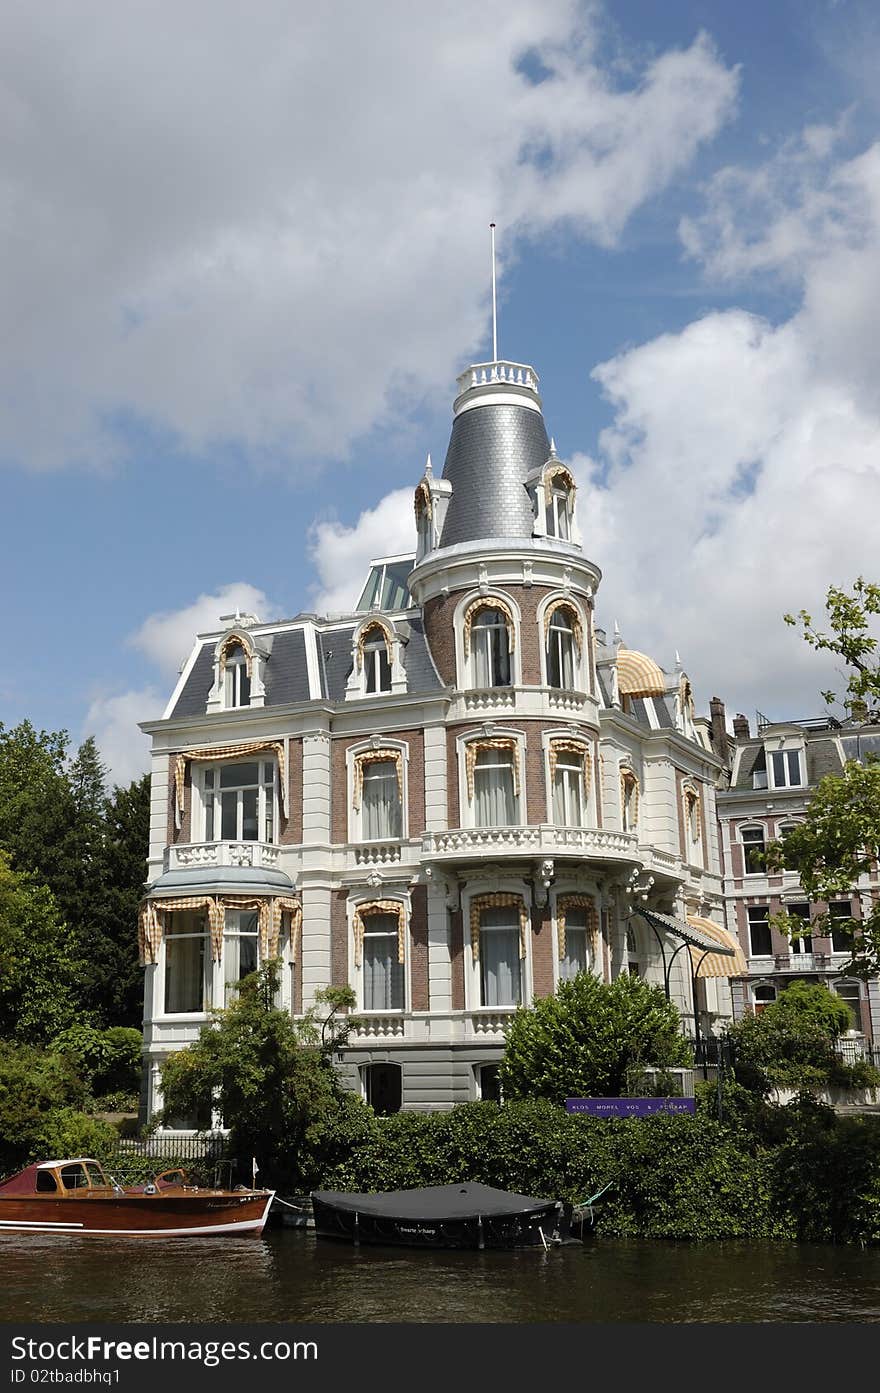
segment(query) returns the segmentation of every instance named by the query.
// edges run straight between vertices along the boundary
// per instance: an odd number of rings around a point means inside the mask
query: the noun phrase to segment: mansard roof
[[[271,650],[265,664],[265,708],[299,704],[313,700],[344,701],[347,680],[351,671],[353,635],[366,616],[360,614],[353,618],[322,622],[310,617],[291,621],[289,627],[273,625],[267,638],[271,638]],[[408,693],[428,694],[441,690],[442,686],[428,652],[420,615],[410,614],[394,618],[394,626],[401,639],[401,659],[406,676]],[[217,639],[215,635],[203,639],[170,716],[176,719],[204,715],[214,673],[214,657]],[[316,643],[319,690],[313,690],[310,683],[307,656],[307,643]]]
[[[550,443],[540,409],[508,401],[494,401],[490,398],[455,416],[442,477],[454,486],[440,539],[440,548],[471,541],[494,539],[531,539],[534,528],[534,512],[525,481],[528,475],[542,468],[550,454]]]

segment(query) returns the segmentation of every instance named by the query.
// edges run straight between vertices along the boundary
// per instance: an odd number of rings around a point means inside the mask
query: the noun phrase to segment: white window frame
[[[408,896],[392,893],[386,893],[381,889],[370,895],[362,895],[354,900],[349,900],[347,910],[347,926],[349,950],[349,981],[353,986],[357,999],[356,1011],[371,1016],[382,1016],[392,1019],[400,1018],[411,1012],[411,904]],[[354,938],[354,918],[359,907],[372,905],[378,899],[403,905],[404,922],[403,1003],[400,1007],[388,1008],[374,1008],[365,1006],[365,949],[362,943],[361,960],[359,964],[355,961]],[[370,916],[366,914],[363,918],[365,936]]]
[[[795,903],[790,903],[785,906],[787,912],[792,917],[802,921],[805,925],[805,932],[798,940],[789,939],[789,953],[791,957],[813,954],[813,937],[809,903],[805,901],[796,901],[797,907],[804,906],[807,911],[806,915],[794,914]],[[806,942],[810,946],[803,946]],[[797,948],[795,944],[802,945]]]
[[[224,915],[223,954],[222,961],[223,997],[220,1003],[224,1008],[230,1006],[237,999],[238,995],[235,985],[241,978],[240,972],[236,977],[231,976],[228,962],[227,943],[233,940],[237,942],[240,947],[242,940],[253,940],[255,949],[255,961],[253,971],[258,969],[262,964],[260,951],[259,918],[258,911],[226,909]],[[242,919],[252,920],[252,928],[242,929]],[[234,918],[235,927],[229,926]]]
[[[745,907],[746,911],[746,926],[748,937],[749,958],[765,960],[772,960],[774,956],[772,941],[772,929],[769,923],[770,911],[770,904],[760,904]],[[752,934],[752,922],[749,910],[763,909],[765,913],[763,921],[767,926],[769,949],[768,953],[760,953],[753,951]]]
[[[251,682],[249,677],[247,655],[241,643],[227,649],[224,670],[224,705],[227,709],[248,708],[251,704]],[[242,700],[242,693],[246,686],[246,700]]]
[[[462,828],[474,829],[484,826],[476,821],[476,765],[474,783],[474,798],[470,798],[468,787],[466,767],[468,745],[487,739],[508,739],[516,741],[517,779],[518,791],[514,792],[515,810],[515,821],[504,826],[518,827],[525,825],[526,801],[524,753],[525,755],[524,737],[522,732],[492,727],[491,733],[485,730],[472,730],[458,738],[459,794],[459,821]]]
[[[618,783],[620,802],[621,830],[625,833],[634,834],[638,832],[643,794],[642,784],[634,768],[629,763],[620,763],[618,774]],[[627,797],[624,793],[624,777],[628,773],[635,781],[636,812],[634,816],[630,816],[628,811],[631,807],[632,793]],[[628,781],[628,788],[633,789],[632,781]]]
[[[200,802],[199,829],[201,842],[255,842],[270,845],[277,844],[279,825],[279,786],[277,759],[267,756],[265,751],[258,751],[253,756],[224,762],[197,764],[198,776],[194,783],[198,785]],[[257,819],[259,835],[255,839],[245,838],[237,831],[243,829],[244,816],[243,799],[238,800],[236,825],[237,833],[235,837],[223,837],[222,832],[222,792],[232,792],[232,788],[222,789],[220,784],[221,772],[240,765],[255,763],[261,768],[258,785],[244,784],[234,786],[240,794],[246,788],[257,788]],[[269,809],[268,783],[263,775],[266,765],[272,768],[271,808]],[[208,838],[208,827],[211,814],[209,803],[213,803],[213,821],[212,836]],[[264,835],[269,829],[266,812],[271,811],[271,839]],[[215,781],[211,787],[211,776]]]
[[[524,881],[505,880],[501,881],[472,881],[461,897],[464,960],[465,964],[465,1009],[470,1012],[483,1014],[502,1013],[513,1015],[516,1006],[484,1006],[482,1002],[482,952],[475,963],[472,952],[470,922],[470,910],[473,899],[486,894],[501,893],[517,895],[523,900],[531,925],[532,900],[531,889]],[[529,1006],[533,999],[533,973],[531,932],[530,926],[526,936],[526,956],[520,959],[521,985],[522,1005]],[[511,905],[511,914],[519,914],[518,908]]]
[[[359,809],[353,807],[355,764],[357,756],[372,752],[377,746],[374,742],[362,743],[348,749],[346,759],[346,794],[348,810],[348,834],[350,843],[389,844],[405,841],[408,837],[408,772],[409,748],[407,744],[391,739],[383,739],[378,742],[381,748],[399,752],[402,775],[402,787],[400,795],[400,812],[401,828],[398,837],[382,838],[368,838],[364,831],[364,807],[363,786]],[[365,772],[371,766],[365,765]]]
[[[513,598],[502,593],[471,591],[460,602],[456,609],[453,621],[456,652],[456,667],[459,688],[464,691],[480,691],[508,693],[521,684],[520,658],[522,645],[522,619],[519,607]],[[476,683],[475,647],[472,622],[469,649],[465,655],[464,640],[464,616],[477,600],[483,601],[486,608],[497,608],[496,602],[502,602],[509,610],[513,621],[514,639],[512,648],[508,637],[510,680],[506,685],[488,688]]]
[[[768,790],[805,787],[804,745],[784,745],[777,749],[770,749],[765,746],[767,758]],[[796,782],[790,776],[790,764],[793,757],[797,760],[798,777]],[[783,766],[783,781],[777,781],[776,763],[779,757]]]
[[[537,616],[542,682],[544,687],[555,693],[574,691],[590,693],[590,673],[588,652],[590,641],[590,627],[589,618],[582,606],[571,594],[559,591],[548,594],[538,607]],[[575,613],[581,626],[582,643],[580,651],[572,633],[572,650],[573,688],[553,686],[550,681],[549,656],[550,630],[545,634],[545,618],[548,608],[557,606],[560,602]]]
[[[190,917],[199,916],[203,924],[203,931],[187,930],[181,933],[169,933],[167,920],[159,956],[160,970],[157,974],[154,1002],[158,1016],[164,1019],[182,1022],[205,1018],[216,998],[215,979],[215,965],[212,960],[210,933],[206,909],[180,911],[176,913]],[[202,1005],[197,1008],[190,1008],[180,1011],[173,1011],[166,1008],[168,977],[168,940],[189,941],[201,939],[204,946],[201,974],[202,978]]]
[[[748,865],[747,852],[750,846],[765,853],[767,844],[767,836],[766,829],[762,824],[754,823],[749,823],[738,828],[738,840],[742,849],[743,876],[767,876],[767,869],[763,866],[756,870],[749,870]],[[747,843],[743,837],[745,832],[760,832],[761,836],[760,848],[755,842]]]
[[[550,503],[546,503],[546,492],[542,485],[542,492],[544,496],[545,522],[545,536],[568,542],[572,540],[573,509],[571,489],[552,483]],[[560,520],[563,521],[560,529]]]

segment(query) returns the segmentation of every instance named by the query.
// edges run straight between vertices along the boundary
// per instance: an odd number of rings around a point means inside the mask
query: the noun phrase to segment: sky
[[[827,586],[874,578],[880,475],[880,13],[873,0],[606,0],[445,0],[445,4],[348,0],[190,0],[61,0],[49,7],[8,0],[0,13],[0,265],[4,331],[0,345],[0,576],[11,626],[0,671],[0,722],[96,736],[112,782],[125,783],[148,767],[148,743],[137,723],[160,715],[195,635],[238,607],[268,619],[343,610],[357,599],[370,557],[414,548],[412,495],[429,451],[439,474],[448,441],[456,374],[492,354],[488,223],[497,223],[499,355],[537,368],[548,430],[577,475],[579,522],[586,554],[602,568],[598,621],[671,670],[678,652],[703,713],[717,694],[731,715],[802,718],[823,712],[820,690],[843,682],[781,617],[803,607],[821,620]]]

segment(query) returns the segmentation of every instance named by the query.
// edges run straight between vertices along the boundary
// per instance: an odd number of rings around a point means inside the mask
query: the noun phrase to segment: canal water
[[[300,1229],[275,1229],[258,1238],[153,1241],[0,1234],[0,1287],[4,1296],[4,1320],[25,1323],[64,1322],[343,1322],[812,1322],[880,1322],[880,1249],[753,1243],[688,1244],[596,1239],[584,1245],[506,1252],[423,1252],[338,1245]]]

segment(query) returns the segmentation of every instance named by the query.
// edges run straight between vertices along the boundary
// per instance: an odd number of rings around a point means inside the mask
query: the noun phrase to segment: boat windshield
[[[66,1191],[90,1188],[106,1188],[109,1184],[100,1165],[93,1161],[80,1161],[63,1166],[58,1174]]]

